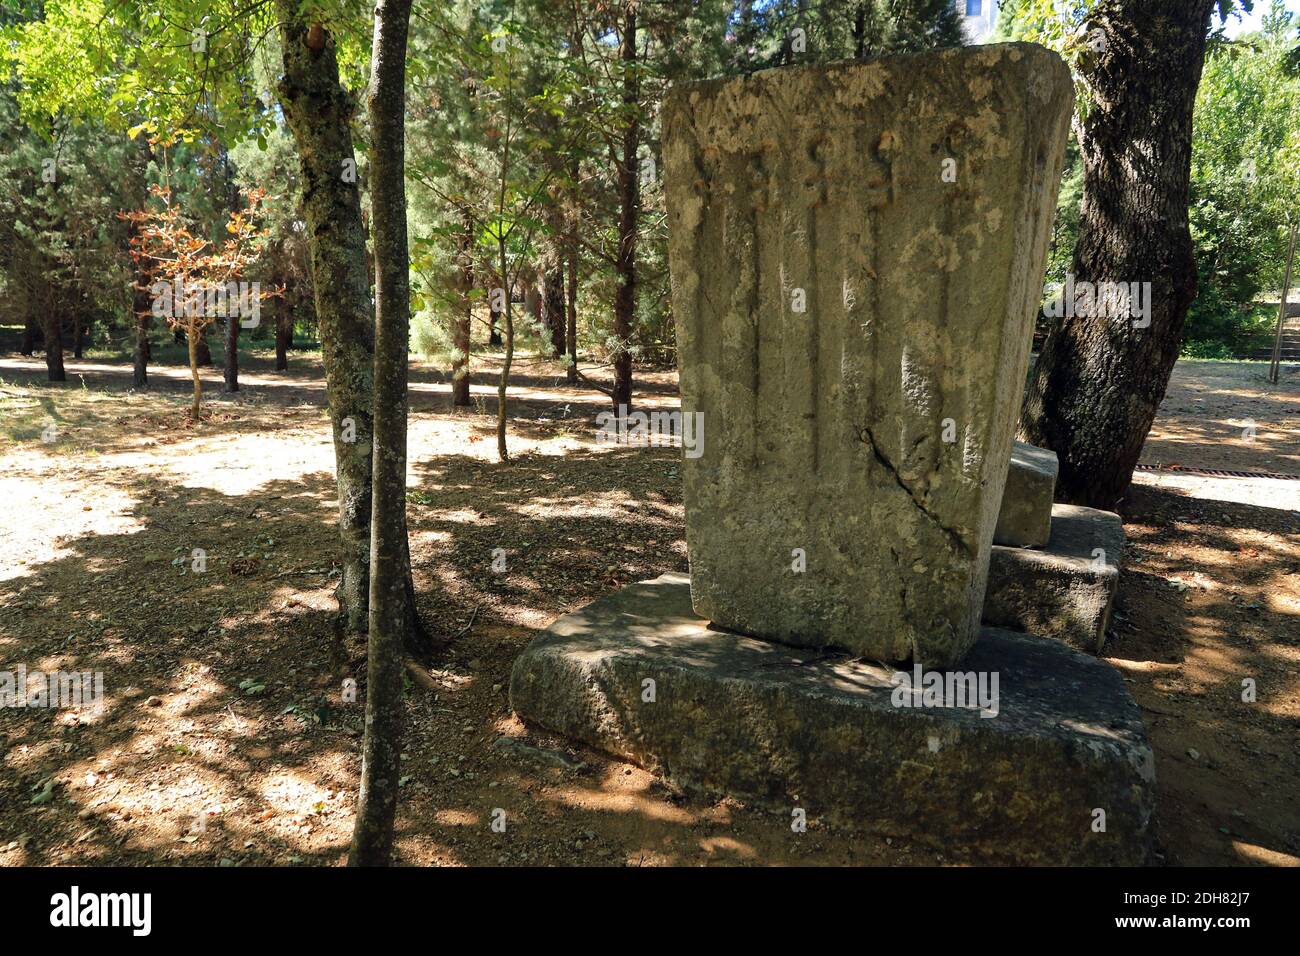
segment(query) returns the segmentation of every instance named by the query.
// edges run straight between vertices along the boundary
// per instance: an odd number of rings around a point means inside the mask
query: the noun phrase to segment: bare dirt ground
[[[344,699],[343,678],[363,675],[361,646],[339,642],[332,627],[334,555],[333,457],[318,360],[295,353],[290,373],[275,373],[264,356],[246,363],[241,394],[220,396],[220,370],[208,370],[206,416],[196,425],[186,419],[187,369],[154,368],[150,394],[130,394],[130,365],[112,361],[70,362],[67,385],[47,386],[38,361],[0,358],[0,667],[103,671],[106,695],[102,710],[0,710],[0,864],[338,865],[346,854],[359,763],[360,705]],[[966,862],[901,841],[824,825],[811,807],[808,833],[792,834],[788,816],[677,794],[642,769],[530,733],[511,716],[506,689],[512,659],[553,618],[631,582],[687,567],[676,450],[596,445],[592,421],[607,399],[589,388],[570,388],[550,363],[526,364],[517,380],[510,466],[495,463],[491,359],[475,374],[475,408],[453,411],[445,378],[431,367],[414,367],[408,494],[413,557],[423,619],[451,644],[408,689],[407,771],[398,826],[400,861],[410,864],[925,864]],[[1160,858],[1174,864],[1300,864],[1300,541],[1295,510],[1300,483],[1270,480],[1255,500],[1237,501],[1177,471],[1143,475],[1123,506],[1130,544],[1108,658],[1130,680],[1157,749]],[[1300,373],[1290,369],[1277,390],[1251,377],[1262,365],[1181,364],[1144,460],[1234,470],[1298,473]],[[644,404],[676,404],[673,375],[641,375]],[[1235,451],[1230,432],[1253,416],[1256,442]],[[492,573],[493,548],[507,550],[507,572]],[[1243,679],[1256,680],[1256,703],[1241,702]],[[495,811],[505,811],[506,833],[490,829]]]

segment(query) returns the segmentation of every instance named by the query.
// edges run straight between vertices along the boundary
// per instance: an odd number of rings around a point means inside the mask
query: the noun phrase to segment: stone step
[[[1058,640],[1082,651],[1099,654],[1104,643],[1112,602],[1118,584],[1119,566],[1124,537],[1121,519],[1114,513],[1058,503],[1052,507],[1051,538],[1041,550],[997,546],[992,547],[982,620],[985,625],[1007,628]]]
[[[905,686],[892,667],[712,629],[692,612],[689,577],[670,574],[616,592],[556,621],[515,662],[510,685],[511,704],[524,722],[640,764],[691,791],[731,795],[781,815],[772,825],[788,827],[796,811],[853,828],[908,838],[991,862],[1064,865],[1137,865],[1148,859],[1155,765],[1141,717],[1117,670],[1056,641],[983,627],[959,672],[984,681],[983,709],[964,706],[954,692],[941,707]],[[1098,812],[1105,812],[1105,832],[1093,832]]]
[[[1016,440],[1013,445],[1009,470],[994,536],[994,544],[1021,547],[1034,547],[1046,545],[1050,539],[1053,497],[1059,466],[1056,452]]]

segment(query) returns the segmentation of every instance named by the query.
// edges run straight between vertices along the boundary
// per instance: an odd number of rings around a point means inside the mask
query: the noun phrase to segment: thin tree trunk
[[[292,345],[293,321],[292,279],[286,279],[284,295],[276,302],[276,359],[275,370],[285,372],[288,368],[288,351]]]
[[[1297,227],[1293,222],[1290,227],[1288,249],[1281,298],[1273,348],[1271,353],[1268,379],[1273,385],[1278,383],[1284,330],[1286,322],[1288,303],[1293,272]]]
[[[135,343],[133,357],[133,384],[136,389],[145,389],[149,388],[148,371],[148,366],[151,356],[151,352],[149,340],[149,331],[151,323],[151,317],[146,314],[137,315]]]
[[[390,862],[401,768],[403,645],[409,613],[407,538],[405,509],[409,304],[408,275],[409,270],[404,173],[405,56],[411,0],[377,0],[368,105],[374,148],[371,154],[376,317],[373,494],[367,696],[360,795],[349,861],[350,866],[386,865]]]
[[[133,384],[136,389],[145,389],[149,388],[148,373],[148,366],[151,356],[149,340],[149,331],[151,326],[150,297],[147,289],[136,288],[133,297],[133,311],[136,317],[133,362]]]
[[[239,392],[239,357],[238,350],[241,316],[236,314],[236,310],[228,301],[224,343],[225,358],[224,371],[224,390],[228,393]],[[220,149],[220,158],[224,174],[227,193],[227,210],[233,213],[240,209],[240,196],[233,165],[229,152],[223,145]]]
[[[572,241],[569,246],[567,269],[566,310],[567,330],[568,364],[566,375],[567,381],[571,384],[576,384],[578,380],[577,372],[576,307],[578,276],[578,254],[576,241]]]
[[[467,215],[464,220],[464,230],[459,241],[461,264],[460,286],[464,300],[461,312],[455,320],[453,345],[456,353],[452,368],[452,396],[453,406],[463,407],[471,405],[469,366],[470,359],[473,300],[470,294],[473,290],[474,276],[472,249],[473,236],[471,220]]]
[[[225,356],[224,379],[226,392],[235,392],[239,391],[238,375],[239,371],[238,345],[240,326],[240,320],[237,315],[231,314],[227,316],[225,332]]]
[[[1022,438],[1057,452],[1060,464],[1056,495],[1060,501],[1109,509],[1124,495],[1178,355],[1187,311],[1196,294],[1196,274],[1187,216],[1193,106],[1201,74],[1213,0],[1101,0],[1089,15],[1090,26],[1105,31],[1105,50],[1084,56],[1081,71],[1097,102],[1075,124],[1085,174],[1079,231],[1072,267],[1075,282],[1150,283],[1145,316],[1099,314],[1124,310],[1093,308],[1091,314],[1064,318],[1051,328],[1038,359],[1020,422]]]
[[[239,315],[226,315],[226,366],[225,370],[226,392],[238,392],[239,388]]]
[[[190,415],[192,419],[197,419],[200,413],[202,386],[199,370],[198,351],[198,345],[202,340],[200,331],[191,327],[187,334],[189,363],[192,376],[192,384],[193,388]]]
[[[498,386],[497,433],[498,457],[501,462],[509,462],[509,455],[507,445],[507,390],[513,355],[514,338],[513,312],[511,291],[508,287],[505,292],[504,327],[505,327],[504,358]],[[502,276],[508,276],[506,246],[506,241],[503,235],[498,240],[498,257]]]
[[[615,377],[612,397],[616,415],[631,408],[632,384],[631,335],[636,303],[636,248],[639,213],[639,186],[637,160],[640,127],[639,110],[639,87],[636,75],[637,0],[625,0],[623,28],[619,54],[623,65],[623,87],[622,100],[628,117],[623,139],[623,154],[618,174],[618,184],[620,208],[616,268],[619,279],[614,306],[614,334],[618,344],[614,364]]]
[[[152,325],[151,306],[151,295],[149,289],[149,276],[142,271],[137,271],[135,278],[137,284],[134,290],[132,306],[135,317],[135,340],[133,360],[133,384],[135,389],[145,389],[149,388],[148,365],[152,357],[149,340],[149,333]],[[140,163],[139,170],[142,205],[147,194],[147,183],[148,165],[152,158],[152,150],[147,137],[141,136],[137,138]],[[131,228],[133,237],[138,227],[133,221]]]

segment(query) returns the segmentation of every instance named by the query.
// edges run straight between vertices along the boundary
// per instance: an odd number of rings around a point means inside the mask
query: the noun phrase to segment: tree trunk
[[[567,328],[568,366],[566,374],[567,381],[571,384],[576,384],[578,380],[577,372],[576,307],[578,276],[578,255],[577,244],[574,240],[569,245],[567,268],[566,311]]]
[[[32,356],[35,349],[35,340],[39,331],[38,322],[30,312],[25,316],[24,329],[20,349],[20,354],[27,357]]]
[[[145,389],[149,388],[148,371],[148,366],[151,356],[151,352],[149,340],[149,331],[151,320],[148,314],[137,315],[135,343],[133,358],[133,386],[137,389]]]
[[[58,314],[51,308],[47,314],[44,329],[44,340],[48,378],[50,382],[66,382],[66,373],[64,368],[61,320]]]
[[[296,0],[276,0],[285,62],[279,93],[299,154],[316,306],[335,450],[343,572],[336,594],[351,633],[363,633],[368,626],[372,452],[373,336],[365,246],[350,128],[353,106],[340,84],[334,43],[328,35],[303,20]]]
[[[233,314],[227,316],[225,332],[225,356],[224,379],[226,392],[239,392],[238,374],[239,370],[238,343],[240,327],[240,318]]]
[[[566,351],[566,301],[564,285],[565,273],[562,262],[558,262],[544,274],[542,304],[546,324],[550,333],[553,357],[564,358]]]
[[[190,328],[187,333],[189,363],[192,376],[192,403],[190,413],[191,419],[197,419],[200,413],[202,386],[199,370],[198,346],[202,341],[202,334],[198,329]]]
[[[509,462],[507,442],[507,397],[509,376],[513,359],[514,337],[513,312],[511,289],[507,288],[505,294],[504,324],[505,328],[504,357],[498,385],[497,434],[498,455],[500,462]],[[506,245],[505,237],[498,237],[498,256],[502,276],[508,276]]]
[[[72,341],[75,360],[83,358],[84,344],[84,324],[82,315],[79,310],[74,316],[73,320]]]
[[[1105,32],[1105,50],[1083,54],[1080,70],[1097,100],[1075,126],[1083,163],[1084,183],[1079,232],[1072,265],[1073,282],[1150,283],[1144,316],[1134,317],[1138,309],[1082,309],[1093,314],[1062,318],[1049,332],[1036,365],[1020,423],[1022,438],[1055,451],[1061,461],[1056,493],[1059,501],[1110,509],[1124,496],[1177,357],[1187,311],[1196,294],[1196,274],[1187,216],[1193,105],[1201,74],[1213,0],[1101,0],[1088,21]]]
[[[135,318],[135,342],[133,360],[133,386],[137,389],[149,388],[148,365],[152,357],[149,340],[149,334],[152,324],[152,297],[149,290],[150,278],[144,271],[137,271],[135,275],[136,287],[133,292],[132,307]],[[148,165],[153,155],[147,137],[141,136],[136,139],[139,151],[139,171],[142,206],[147,196]],[[131,236],[135,235],[138,226],[134,221],[131,225]]]
[[[489,310],[489,346],[501,346],[503,342],[500,330],[501,312],[492,306],[495,298],[492,294],[492,288],[504,288],[504,280],[497,278],[492,283],[488,290]],[[505,298],[508,303],[512,290],[504,289]]]
[[[202,367],[209,367],[213,365],[213,361],[210,348],[207,341],[207,331],[206,327],[199,334],[196,352],[196,360],[198,365]]]
[[[469,366],[470,359],[473,300],[471,296],[474,280],[472,249],[473,236],[472,221],[466,215],[463,230],[459,240],[459,249],[461,269],[460,282],[461,292],[464,298],[461,314],[457,316],[453,332],[455,356],[452,368],[452,396],[453,406],[464,407],[471,405]]]
[[[409,613],[407,538],[405,510],[409,312],[409,270],[404,173],[405,56],[411,0],[377,0],[368,105],[373,140],[371,185],[376,283],[373,492],[367,696],[360,795],[349,861],[350,866],[387,865],[390,861],[400,776],[403,703],[403,645]]]
[[[239,357],[238,348],[242,317],[232,302],[227,301],[226,310],[227,314],[224,332],[224,391],[230,393],[239,392]],[[227,193],[227,212],[232,213],[238,212],[241,207],[239,187],[236,181],[234,166],[229,151],[221,144],[219,151]]]
[[[145,389],[149,388],[148,375],[148,366],[151,356],[149,340],[149,331],[151,326],[150,295],[147,289],[137,288],[134,293],[132,307],[136,318],[133,363],[133,384],[136,389]]]
[[[276,332],[275,341],[276,355],[275,370],[285,372],[288,368],[288,351],[292,346],[293,321],[292,278],[285,281],[285,290],[282,296],[276,302]]]
[[[636,247],[639,216],[639,186],[637,156],[640,129],[639,92],[635,68],[637,25],[637,0],[625,0],[624,19],[620,48],[620,58],[623,64],[623,102],[627,119],[623,140],[623,156],[618,172],[618,186],[620,207],[616,267],[619,281],[614,304],[614,334],[618,344],[614,364],[615,377],[612,398],[616,414],[621,414],[631,408],[632,383],[631,334],[636,302]]]

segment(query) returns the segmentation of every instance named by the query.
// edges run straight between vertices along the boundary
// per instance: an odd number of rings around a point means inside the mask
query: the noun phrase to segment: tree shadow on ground
[[[244,496],[115,474],[109,478],[134,496],[132,532],[84,536],[64,543],[63,555],[0,583],[0,651],[7,665],[104,673],[104,709],[0,711],[6,778],[0,789],[0,855],[2,864],[334,864],[341,861],[350,833],[365,685],[354,644],[339,650],[333,615],[334,491],[331,475],[313,472],[296,481],[271,481]],[[581,770],[537,767],[490,746],[500,735],[523,735],[501,686],[518,651],[559,613],[632,580],[685,566],[674,449],[618,449],[559,456],[523,456],[508,467],[457,455],[423,466],[410,508],[420,609],[430,627],[458,637],[426,673],[439,690],[408,689],[408,773],[399,823],[401,855],[409,861],[460,863],[511,861],[571,863],[669,862],[701,852],[694,830],[702,816],[723,819],[733,811],[708,805],[677,807],[676,796],[647,774],[594,758]],[[709,852],[714,860],[745,860],[755,855],[743,838],[723,836]],[[575,821],[599,835],[579,854],[566,834]],[[505,839],[488,825],[494,808],[509,808],[513,836]],[[507,572],[491,572],[490,547],[507,548]],[[358,682],[356,703],[345,700],[346,675]],[[194,549],[205,549],[206,571],[193,571]],[[49,799],[32,802],[54,780]]]
[[[1112,634],[1104,653],[1122,671],[1143,711],[1157,756],[1158,816],[1167,845],[1178,847],[1178,861],[1190,864],[1293,863],[1300,853],[1300,719],[1296,695],[1300,674],[1300,536],[1296,536],[1293,511],[1187,497],[1162,489],[1133,486],[1123,506],[1128,539]]]

